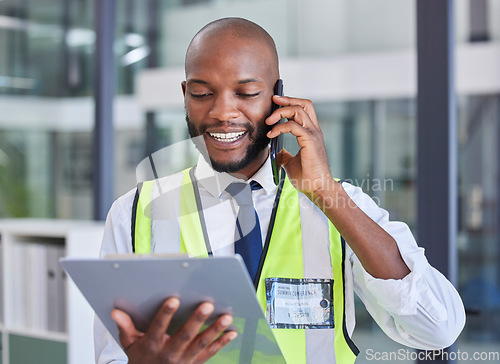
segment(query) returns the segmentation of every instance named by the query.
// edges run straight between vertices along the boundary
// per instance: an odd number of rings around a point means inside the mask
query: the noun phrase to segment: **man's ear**
[[[181,83],[182,93],[183,91],[183,95],[185,98],[186,88],[186,81],[182,81]]]

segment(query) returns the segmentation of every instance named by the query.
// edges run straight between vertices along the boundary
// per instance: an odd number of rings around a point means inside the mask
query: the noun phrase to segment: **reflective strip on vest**
[[[181,253],[187,253],[192,257],[208,257],[208,254],[200,221],[199,210],[196,201],[192,183],[189,174],[189,170],[183,170],[183,177],[180,200],[180,220],[181,232],[180,236],[181,242]]]
[[[304,275],[314,270],[314,264],[331,265],[334,283],[333,288],[334,315],[335,329],[272,329],[287,363],[319,363],[327,356],[330,362],[342,364],[354,363],[358,351],[348,335],[345,324],[344,276],[345,252],[345,245],[334,225],[329,222],[329,255],[316,251],[314,244],[303,244],[303,240],[308,241],[308,237],[302,235],[300,220],[300,209],[299,194],[286,177],[284,184],[268,249],[256,293],[258,301],[265,313],[267,309],[265,278],[319,278]],[[204,257],[208,255],[189,171],[184,170],[181,190],[180,243],[181,252],[187,252],[189,256]],[[151,180],[142,184],[138,201],[135,222],[135,252],[140,253],[148,253],[151,248],[151,219],[146,208],[151,200]],[[314,345],[313,341],[319,335],[329,335],[334,338],[335,358],[331,358],[331,348],[324,345]],[[314,350],[306,350],[306,343],[311,346]]]

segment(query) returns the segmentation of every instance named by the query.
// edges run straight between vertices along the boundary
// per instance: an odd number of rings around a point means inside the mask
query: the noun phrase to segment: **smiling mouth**
[[[246,131],[241,131],[243,132],[220,133],[210,132],[208,133],[210,136],[218,141],[228,143],[233,142],[243,137],[246,133]]]

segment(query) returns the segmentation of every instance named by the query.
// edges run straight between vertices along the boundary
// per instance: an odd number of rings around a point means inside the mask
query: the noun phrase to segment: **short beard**
[[[256,130],[252,124],[248,123],[243,125],[246,129],[250,140],[252,142],[248,147],[245,155],[242,159],[238,161],[222,163],[214,160],[210,157],[210,162],[214,170],[218,172],[234,173],[238,172],[249,165],[254,160],[258,157],[259,153],[263,151],[269,144],[270,140],[267,136],[268,131],[270,131],[272,127],[264,123],[260,123]],[[189,135],[193,138],[204,135],[207,129],[211,125],[203,125],[198,128],[191,122],[186,112],[186,117],[185,117],[188,127]],[[203,151],[204,148],[200,148],[194,143],[196,147],[207,160],[207,157]],[[227,122],[228,125],[236,125],[231,122]]]

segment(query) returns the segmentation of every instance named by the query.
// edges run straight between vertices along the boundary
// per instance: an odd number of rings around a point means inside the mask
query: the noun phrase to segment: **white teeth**
[[[219,141],[226,142],[232,142],[236,140],[246,133],[244,132],[234,132],[232,133],[209,133],[211,136]]]

